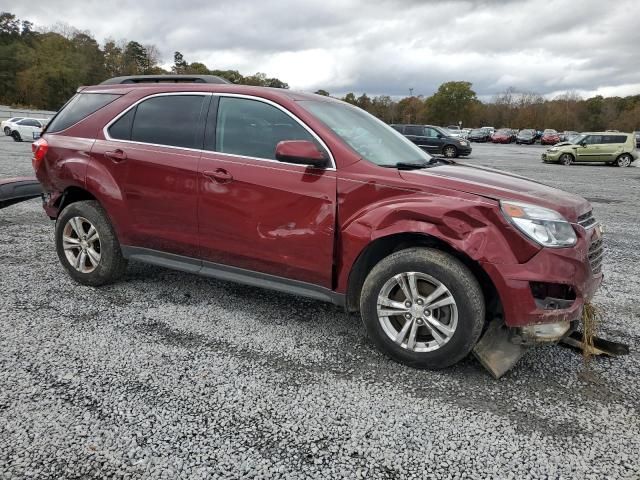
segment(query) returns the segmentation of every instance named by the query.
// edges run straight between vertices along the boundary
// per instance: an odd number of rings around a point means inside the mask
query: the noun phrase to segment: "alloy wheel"
[[[69,219],[64,228],[62,233],[63,247],[68,262],[78,271],[82,273],[91,273],[96,269],[100,262],[101,257],[100,238],[96,228],[86,218],[77,216]]]
[[[632,162],[631,158],[629,155],[625,154],[618,157],[617,161],[617,165],[620,167],[628,167]]]
[[[456,151],[455,147],[453,147],[449,146],[444,149],[444,156],[448,158],[454,158],[456,155]]]
[[[455,333],[458,322],[458,311],[456,302],[452,294],[446,286],[428,274],[417,272],[406,272],[394,276],[384,284],[378,296],[377,303],[377,313],[380,324],[387,336],[400,347],[417,353],[434,351],[442,347],[452,338]]]
[[[560,163],[567,166],[572,164],[573,162],[573,158],[570,154],[564,153],[560,158]]]

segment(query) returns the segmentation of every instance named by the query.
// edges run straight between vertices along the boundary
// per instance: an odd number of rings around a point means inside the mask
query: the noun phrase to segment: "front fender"
[[[515,264],[525,262],[540,250],[527,240],[509,224],[501,214],[497,205],[487,200],[472,201],[463,198],[434,196],[420,197],[407,199],[400,202],[396,199],[370,207],[355,218],[351,219],[342,231],[342,240],[340,244],[340,261],[337,278],[337,291],[346,292],[349,275],[357,259],[371,243],[379,239],[399,234],[416,233],[435,238],[476,261],[497,264]]]

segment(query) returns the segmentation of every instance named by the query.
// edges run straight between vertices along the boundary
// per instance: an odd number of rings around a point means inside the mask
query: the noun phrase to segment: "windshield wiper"
[[[398,163],[386,165],[381,165],[382,167],[387,168],[396,168],[400,170],[409,170],[427,168],[435,165],[431,162],[414,163],[412,162],[398,162]]]

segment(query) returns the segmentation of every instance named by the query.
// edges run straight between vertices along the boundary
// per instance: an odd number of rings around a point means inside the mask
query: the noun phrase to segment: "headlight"
[[[460,140],[460,144],[463,145],[467,145],[468,143],[468,142],[464,140]]]
[[[558,150],[558,148],[554,147],[549,148],[547,151],[550,152],[557,152]]]
[[[501,201],[501,207],[502,211],[507,218],[523,233],[528,237],[543,246],[550,247],[567,247],[575,245],[577,238],[574,230],[571,224],[559,213],[553,210],[530,204],[517,202]]]

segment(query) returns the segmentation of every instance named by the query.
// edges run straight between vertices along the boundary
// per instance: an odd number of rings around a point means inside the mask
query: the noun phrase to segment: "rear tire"
[[[22,139],[19,133],[20,132],[14,131],[11,136],[15,142],[22,142]]]
[[[456,158],[458,155],[458,151],[456,147],[452,145],[448,145],[443,148],[443,155],[447,158]]]
[[[128,261],[123,257],[118,239],[111,223],[106,213],[97,201],[79,201],[69,205],[62,211],[57,220],[55,232],[56,248],[60,262],[75,281],[81,284],[95,287],[114,282],[124,274]]]
[[[633,159],[630,154],[624,154],[620,155],[615,162],[616,166],[624,168],[630,166],[633,161]]]
[[[483,294],[475,277],[459,260],[441,251],[429,248],[412,248],[393,253],[379,262],[368,275],[364,283],[360,300],[361,315],[368,335],[376,346],[392,359],[416,368],[440,369],[453,365],[468,355],[479,339],[485,320],[485,306]]]
[[[565,153],[561,155],[559,159],[559,163],[566,166],[570,166],[574,161],[574,157],[570,154],[569,153]]]

